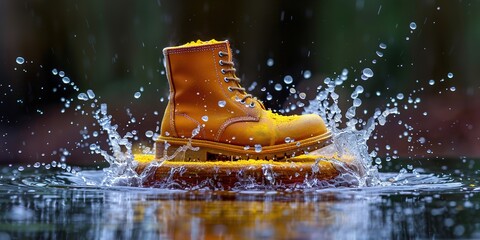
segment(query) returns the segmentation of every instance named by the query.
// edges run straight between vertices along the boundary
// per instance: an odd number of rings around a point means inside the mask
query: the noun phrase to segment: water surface
[[[382,185],[371,187],[345,188],[316,188],[299,190],[239,189],[232,191],[214,191],[207,189],[192,190],[164,189],[96,185],[106,174],[101,170],[80,170],[76,174],[57,167],[51,169],[28,167],[19,172],[14,165],[1,167],[0,194],[0,239],[46,238],[51,239],[77,238],[94,239],[209,239],[213,238],[236,239],[329,239],[444,238],[480,238],[480,192],[478,176],[479,159],[454,159],[432,160],[415,160],[425,168],[416,173],[392,171],[400,165],[393,161],[391,169],[386,165],[384,172],[379,174]]]

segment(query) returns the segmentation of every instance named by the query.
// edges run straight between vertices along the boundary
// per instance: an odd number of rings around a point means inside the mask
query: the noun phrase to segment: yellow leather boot
[[[156,159],[172,155],[177,152],[173,160],[188,161],[233,160],[244,159],[268,159],[279,160],[294,155],[302,154],[323,147],[331,139],[331,134],[327,129],[322,118],[315,114],[287,116],[282,116],[265,109],[262,103],[250,95],[240,85],[240,79],[236,76],[229,42],[212,40],[207,42],[197,41],[180,46],[164,48],[163,52],[165,56],[167,77],[169,81],[170,90],[169,101],[162,122],[160,135],[156,142]]]

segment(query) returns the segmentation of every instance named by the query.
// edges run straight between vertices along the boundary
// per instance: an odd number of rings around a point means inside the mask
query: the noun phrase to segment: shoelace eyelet
[[[230,86],[228,87],[227,88],[231,93],[233,91]]]
[[[227,84],[229,81],[230,80],[226,77],[224,77],[224,80]]]
[[[219,51],[218,54],[220,57],[223,57],[224,55],[222,51]]]
[[[221,73],[224,74],[226,74],[226,71],[223,69],[221,69]]]
[[[224,64],[223,60],[219,60],[219,65],[223,66]]]

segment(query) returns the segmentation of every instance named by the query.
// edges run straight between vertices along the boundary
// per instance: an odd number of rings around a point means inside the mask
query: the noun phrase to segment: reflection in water
[[[418,176],[405,176],[402,181],[409,179],[410,184],[406,184],[377,187],[324,189],[296,192],[240,191],[236,192],[218,191],[192,191],[119,187],[112,188],[79,186],[55,175],[55,180],[5,176],[0,185],[0,239],[35,238],[55,238],[120,239],[305,239],[422,238],[480,237],[480,216],[474,213],[480,209],[480,192],[456,182],[428,175],[420,176],[421,181],[414,182]],[[35,181],[54,182],[48,187],[37,187]],[[391,175],[380,175],[385,179],[391,179]]]

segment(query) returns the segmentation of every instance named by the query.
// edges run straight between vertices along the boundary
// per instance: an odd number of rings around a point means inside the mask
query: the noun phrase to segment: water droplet
[[[218,106],[223,108],[224,106],[225,108],[226,102],[226,101],[221,100],[219,101],[218,102]]]
[[[289,89],[289,91],[291,94],[295,94],[296,93],[296,89],[292,87],[292,88]]]
[[[89,147],[90,150],[93,151],[97,149],[97,145],[95,144],[91,144]]]
[[[70,79],[67,77],[63,77],[62,80],[62,82],[66,84],[70,83]]]
[[[145,132],[145,136],[149,138],[150,138],[154,135],[153,131],[149,130]]]
[[[452,86],[451,88],[450,86],[450,91],[454,92],[455,90],[456,92],[456,87]]]
[[[201,119],[205,122],[209,121],[208,120],[208,116],[205,115],[204,117],[203,115]]]
[[[382,162],[380,158],[376,158],[375,161],[376,164],[381,164],[381,162]]]
[[[52,73],[53,75],[57,75],[58,73],[57,69],[53,68],[55,69],[52,69]]]
[[[380,43],[379,46],[381,49],[386,49],[387,47],[387,45],[383,43]]]
[[[59,75],[60,77],[64,77],[65,76],[65,72],[63,71],[59,71]]]
[[[302,99],[302,100],[306,98],[306,93],[302,92],[300,93],[299,94],[300,99]]]
[[[305,70],[303,74],[303,76],[305,79],[309,79],[310,78],[312,74],[311,75],[311,71],[307,70]]]
[[[80,100],[87,101],[88,99],[88,97],[86,93],[80,93],[77,98]]]
[[[338,86],[342,85],[343,84],[343,80],[339,78],[336,78],[334,82],[335,85]]]
[[[353,106],[355,107],[359,107],[362,103],[361,99],[357,98],[356,97],[353,101]]]
[[[379,51],[376,51],[377,56],[379,57],[383,57],[383,53]]]
[[[262,146],[259,144],[255,144],[255,152],[259,153],[260,152],[262,151]]]
[[[252,83],[248,88],[248,90],[249,92],[254,90],[256,87],[257,86],[257,82],[255,81],[253,82]]]
[[[87,94],[89,98],[90,99],[94,99],[95,98],[95,94],[94,94],[93,90],[89,89],[87,90]]]
[[[364,88],[360,85],[358,85],[355,90],[356,93],[360,94],[364,92]]]
[[[364,68],[362,72],[365,77],[369,78],[373,77],[374,73],[373,72],[370,68]]]
[[[431,79],[433,80],[429,80],[429,85],[434,85],[435,84],[435,80]]]
[[[198,127],[192,130],[192,138],[197,135],[199,134],[200,130],[200,126],[198,126]]]
[[[282,89],[282,85],[278,83],[277,84],[276,83],[274,87],[276,91],[281,91]]]
[[[267,64],[266,62],[267,66],[272,67],[274,64],[274,60],[272,58],[268,58],[270,59],[267,59]]]
[[[409,26],[410,28],[410,29],[414,30],[418,27],[417,26],[415,22],[411,22]]]
[[[291,84],[293,81],[293,80],[292,76],[288,75],[287,74],[284,78],[284,82],[287,84]]]
[[[273,99],[273,96],[269,93],[267,93],[266,99],[269,101]]]
[[[390,145],[386,145],[385,148],[386,150],[390,150],[391,148],[391,146]]]
[[[340,76],[340,79],[344,80],[343,81],[347,80],[348,76],[348,69],[344,68],[342,71],[342,76]]]
[[[351,98],[354,99],[358,98],[358,93],[357,92],[353,92],[351,95]]]
[[[447,75],[447,77],[451,79],[451,77],[452,79],[454,75],[453,74],[453,73],[449,72]]]
[[[247,144],[244,148],[244,150],[249,150],[250,148],[249,144],[248,146]]]
[[[404,95],[402,93],[398,93],[396,97],[399,101],[400,100],[404,99]]]
[[[423,112],[423,115],[426,116],[428,115],[428,112]]]
[[[466,202],[465,200],[464,207],[466,208],[470,208],[474,206],[475,205],[471,202],[467,200]]]
[[[17,57],[16,59],[16,63],[22,65],[20,64],[24,64],[25,60],[23,57]]]
[[[139,92],[135,92],[134,94],[134,98],[138,99],[139,98],[141,97],[141,93]]]
[[[285,139],[285,143],[290,143],[291,142],[291,138],[290,137],[286,137]]]

